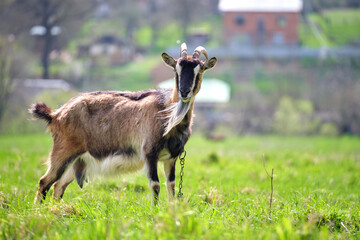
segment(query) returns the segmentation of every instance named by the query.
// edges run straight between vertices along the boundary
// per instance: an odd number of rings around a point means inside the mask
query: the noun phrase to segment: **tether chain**
[[[183,196],[182,189],[183,178],[184,172],[183,173],[185,163],[186,151],[184,150],[179,156],[180,163],[181,165],[180,176],[179,187],[179,191],[177,196],[180,200]]]

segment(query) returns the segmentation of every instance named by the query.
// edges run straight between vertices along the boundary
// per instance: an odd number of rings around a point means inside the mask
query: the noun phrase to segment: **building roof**
[[[196,97],[196,102],[215,103],[225,103],[229,102],[231,90],[229,85],[226,83],[220,80],[216,79],[203,79],[202,85],[200,90]],[[159,88],[173,88],[174,84],[174,79],[170,79],[163,82],[158,85]]]
[[[225,12],[299,12],[302,10],[303,2],[302,0],[220,0],[218,7],[220,11]]]

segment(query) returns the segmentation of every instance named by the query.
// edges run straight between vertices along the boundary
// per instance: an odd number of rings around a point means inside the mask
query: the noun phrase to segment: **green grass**
[[[101,90],[124,90],[133,91],[150,88],[154,88],[150,74],[153,67],[161,61],[161,57],[160,54],[155,56],[151,56],[141,60],[128,63],[122,66],[115,67],[113,66],[101,66],[92,68],[91,76],[91,80],[90,84],[92,89]]]
[[[359,42],[360,30],[360,9],[337,9],[335,10],[327,10],[322,12],[322,14],[316,14],[314,13],[309,15],[310,20],[314,22],[317,26],[320,31],[326,45],[332,47],[340,46],[355,42],[355,41]],[[306,25],[301,25],[299,31],[299,35],[301,40],[304,45],[312,47],[317,47],[321,46],[319,42],[311,31],[310,27]]]
[[[62,202],[55,202],[49,197],[42,206],[33,205],[37,182],[46,169],[43,163],[46,159],[51,145],[51,138],[47,135],[28,135],[24,136],[0,136],[0,239],[37,239],[41,238],[62,239],[330,239],[360,239],[360,213],[360,139],[353,137],[331,138],[305,138],[255,137],[231,138],[218,142],[206,140],[198,136],[193,136],[186,147],[187,151],[183,190],[186,200],[168,204],[162,171],[160,175],[161,181],[160,208],[152,207],[147,180],[143,173],[108,179],[99,179],[88,185],[81,191],[75,182],[69,186]],[[274,170],[274,192],[272,210],[270,219],[269,210],[270,180],[264,170],[261,157],[264,152],[268,171]]]

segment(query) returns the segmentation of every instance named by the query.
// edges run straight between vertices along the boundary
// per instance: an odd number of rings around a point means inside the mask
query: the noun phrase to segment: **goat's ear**
[[[212,58],[205,62],[204,67],[204,71],[208,70],[212,68],[216,65],[217,61],[216,57],[212,57]]]
[[[170,56],[166,53],[162,53],[162,55],[161,55],[164,62],[168,65],[173,68],[175,68],[176,64],[176,60]]]

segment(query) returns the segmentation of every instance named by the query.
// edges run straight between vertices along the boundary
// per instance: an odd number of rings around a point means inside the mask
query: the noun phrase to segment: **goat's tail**
[[[29,112],[35,117],[33,118],[45,120],[48,124],[50,124],[53,118],[51,115],[52,111],[45,103],[37,103],[30,106]]]

